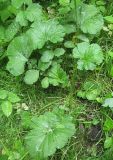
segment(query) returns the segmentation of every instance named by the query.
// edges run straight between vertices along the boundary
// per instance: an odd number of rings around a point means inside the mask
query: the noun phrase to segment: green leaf
[[[83,89],[78,91],[77,96],[83,98],[84,99],[93,100],[97,100],[98,96],[100,96],[102,89],[102,87],[100,83],[93,81],[95,82],[91,81],[86,81],[83,85]]]
[[[56,57],[60,57],[60,56],[64,55],[65,51],[63,48],[57,48],[54,50],[54,54]]]
[[[84,99],[86,98],[85,92],[80,90],[80,91],[77,92],[77,96]]]
[[[34,23],[32,26],[32,27],[27,33],[28,37],[29,37],[31,42],[32,42],[33,49],[38,49],[36,48],[40,49],[44,46],[46,42],[51,41],[49,42],[55,43],[63,41],[63,38],[65,34],[63,26],[59,24],[56,20],[49,20],[47,21]]]
[[[107,3],[103,0],[99,0],[95,3],[99,6],[103,6]]]
[[[40,58],[41,62],[46,63],[50,62],[54,57],[54,56],[59,57],[65,53],[65,50],[62,48],[57,48],[53,51],[54,50],[47,50],[43,52],[42,53],[41,60]]]
[[[9,92],[8,95],[8,101],[10,101],[12,103],[16,103],[20,101],[20,98],[15,94],[11,92]]]
[[[33,122],[33,128],[30,132],[26,137],[26,145],[28,149],[28,150],[32,157],[37,157],[38,159],[42,158],[42,159],[46,158],[51,155],[55,153],[56,149],[60,149],[65,146],[68,141],[69,138],[74,134],[75,130],[74,124],[72,123],[72,119],[70,116],[66,115],[61,115],[60,117],[60,113],[46,112],[45,114],[40,116],[41,117],[36,117],[32,120]]]
[[[78,34],[80,35],[77,35],[77,38],[82,41],[85,42],[89,42],[89,40],[86,35],[82,34]]]
[[[98,89],[96,89],[91,91],[87,93],[86,94],[86,98],[89,100],[96,100],[96,98],[97,98],[99,94]]]
[[[7,98],[8,92],[9,91],[3,90],[1,88],[0,93],[0,99],[2,99],[2,100]]]
[[[103,18],[109,23],[113,23],[113,16],[111,15],[112,16],[107,16]]]
[[[16,37],[12,40],[7,49],[7,53],[8,57],[14,57],[12,56],[22,55],[26,57],[24,58],[29,58],[33,50],[31,44],[31,43],[28,37],[24,34],[22,36]]]
[[[9,59],[9,61],[7,65],[7,70],[15,76],[21,75],[24,71],[24,69],[25,65],[33,50],[37,49],[38,48],[42,48],[47,41],[51,41],[51,42],[55,43],[59,42],[63,40],[63,36],[65,35],[63,27],[56,21],[54,20],[48,20],[50,21],[42,22],[38,22],[33,24],[31,29],[28,30],[26,34],[24,34],[21,36],[14,38],[9,45],[7,51],[7,55]],[[47,64],[41,64],[43,63],[40,59],[40,66],[42,65],[43,70],[44,70],[49,67],[49,66],[51,62],[50,62]]]
[[[0,26],[0,42],[4,40],[5,42],[5,29],[1,24]]]
[[[81,29],[84,33],[95,34],[97,34],[102,28],[104,24],[103,18],[101,14],[99,12],[97,8],[93,5],[82,4],[82,6],[78,6],[78,12],[77,10],[78,17],[77,21]]]
[[[75,46],[73,42],[71,41],[66,41],[64,44],[65,47],[68,48],[74,48]]]
[[[42,71],[43,71],[47,70],[50,66],[52,62],[53,61],[46,62],[48,63],[45,63],[40,60],[39,59],[38,65],[38,69]]]
[[[12,74],[15,76],[18,76],[24,73],[24,69],[25,65],[28,60],[28,59],[32,52],[32,47],[28,38],[26,38],[28,37],[24,35],[19,37],[14,38],[12,42],[9,45],[7,50],[7,54],[9,59],[9,61],[7,65],[7,70]]]
[[[62,6],[58,9],[59,15],[66,15],[68,12],[69,14],[69,12],[71,9],[69,5],[65,5],[67,6]]]
[[[19,54],[20,55],[14,55],[16,56],[9,57],[9,61],[6,68],[7,68],[8,71],[15,76],[18,76],[24,73],[25,63],[26,65],[27,60],[23,55]]]
[[[69,5],[70,1],[71,0],[59,0],[59,3],[61,6],[65,6]]]
[[[108,55],[113,59],[113,52],[112,51],[108,51]]]
[[[113,98],[107,98],[104,102],[103,106],[106,107],[113,108]]]
[[[53,59],[54,55],[54,52],[51,50],[47,50],[42,53],[41,62],[45,62],[45,63],[49,62]]]
[[[70,34],[76,32],[76,26],[72,24],[67,24],[63,25],[63,26],[66,34]]]
[[[5,116],[9,117],[11,115],[12,111],[12,106],[11,102],[7,101],[3,101],[1,105],[2,109],[3,112]]]
[[[9,12],[8,7],[7,7],[2,10],[0,10],[0,15],[2,22],[5,22],[11,15],[10,10]]]
[[[12,4],[15,8],[20,8],[23,4],[27,4],[28,5],[32,3],[32,0],[11,0]]]
[[[21,118],[21,123],[24,128],[29,128],[31,123],[31,114],[30,113],[26,111],[22,111],[21,116],[20,114]]]
[[[33,70],[28,70],[25,75],[24,80],[25,83],[31,85],[38,81],[39,77],[39,72],[40,71],[36,70],[31,69]]]
[[[40,21],[45,19],[45,18],[42,8],[39,4],[35,3],[33,3],[33,4],[29,6],[25,12],[26,19],[27,19],[31,22],[36,21]]]
[[[97,67],[96,66],[101,64],[103,60],[103,54],[101,49],[99,45],[97,44],[90,44],[86,42],[81,42],[83,43],[79,43],[78,42],[77,47],[74,48],[73,53],[74,58],[78,59],[77,66],[78,69],[82,70],[86,69],[84,70],[93,70]]]
[[[41,82],[42,88],[48,88],[49,86],[49,81],[48,77],[45,77]]]
[[[27,26],[28,24],[28,22],[25,15],[25,11],[21,11],[17,14],[16,18],[16,22],[17,22],[22,26]]]
[[[48,73],[49,83],[53,85],[54,86],[59,86],[57,85],[62,84],[63,86],[67,86],[68,84],[68,78],[65,71],[59,66],[61,65],[57,65],[57,64],[53,66]]]
[[[111,66],[110,71],[110,73],[109,73],[112,78],[113,76],[113,66]]]
[[[110,148],[113,144],[113,138],[111,137],[106,137],[106,139],[104,143],[104,148]]]
[[[20,26],[17,22],[13,21],[7,28],[5,31],[5,41],[9,42],[10,41],[11,41],[18,32],[20,28]]]
[[[109,131],[113,129],[113,120],[111,118],[107,118],[104,124],[103,129],[105,131]]]

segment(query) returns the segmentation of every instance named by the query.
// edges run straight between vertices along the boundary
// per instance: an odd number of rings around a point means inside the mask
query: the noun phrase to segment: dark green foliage
[[[113,2],[102,0],[38,0],[0,0],[0,88],[0,159],[15,160],[76,160],[112,160],[113,142],[113,89],[112,85],[113,71],[113,20]]]

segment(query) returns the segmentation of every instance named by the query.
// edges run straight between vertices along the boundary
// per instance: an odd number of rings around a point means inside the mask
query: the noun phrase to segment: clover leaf
[[[86,42],[81,42],[83,43],[78,43],[76,47],[73,50],[73,54],[74,58],[78,59],[77,64],[77,68],[81,70],[93,70],[97,67],[96,66],[101,64],[103,60],[103,54],[101,49],[99,45],[97,44],[90,44]]]
[[[46,112],[45,114],[38,117],[34,117],[32,120],[32,124],[33,129],[28,134],[26,137],[26,146],[28,149],[28,150],[32,157],[36,157],[39,159],[43,159],[48,157],[55,153],[56,149],[60,149],[65,146],[65,145],[70,137],[74,135],[75,129],[73,122],[72,124],[72,119],[70,116],[63,114],[65,115],[60,115],[60,112],[57,111],[57,113],[53,112]]]

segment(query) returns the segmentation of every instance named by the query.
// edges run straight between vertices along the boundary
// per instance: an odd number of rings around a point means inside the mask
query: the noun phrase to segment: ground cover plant
[[[112,40],[113,36],[113,2],[109,0],[45,0],[0,0],[0,160],[87,160],[113,160],[113,89],[112,85],[113,71],[113,44]]]

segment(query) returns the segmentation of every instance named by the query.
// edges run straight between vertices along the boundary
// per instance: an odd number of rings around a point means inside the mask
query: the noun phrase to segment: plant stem
[[[74,58],[73,63],[73,71],[71,79],[70,93],[69,98],[69,105],[71,106],[72,105],[73,97],[75,94],[76,96],[75,86],[77,74],[77,62]],[[77,9],[77,2],[78,1],[74,0],[75,11],[75,15],[76,29],[78,33],[78,22]]]

